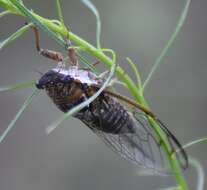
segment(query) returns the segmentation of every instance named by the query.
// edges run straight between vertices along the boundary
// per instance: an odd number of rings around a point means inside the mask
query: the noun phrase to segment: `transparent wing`
[[[133,115],[131,114],[132,119],[133,117],[133,126],[131,126],[130,130],[122,130],[128,132],[113,134],[104,132],[95,128],[92,128],[93,132],[97,134],[105,143],[110,148],[116,153],[125,159],[130,161],[135,164],[145,168],[149,170],[150,172],[154,173],[158,173],[163,175],[167,175],[171,173],[169,169],[169,165],[165,155],[161,147],[162,142],[158,139],[153,130],[147,118],[145,113],[137,108]],[[181,148],[181,146],[177,140],[162,123],[158,119],[158,124],[160,125],[167,137],[172,149],[169,154],[175,153],[175,147]],[[181,163],[185,167],[187,164],[187,157],[185,153],[181,151],[181,155],[179,152],[177,158],[183,161]]]
[[[170,146],[170,149],[168,153],[171,157],[173,153],[174,154],[175,154],[178,161],[182,169],[186,169],[188,166],[188,158],[187,154],[180,143],[177,139],[161,120],[157,119],[159,118],[154,118],[154,119],[165,134],[168,142]],[[150,127],[149,132],[151,128],[151,130],[153,130],[151,126],[150,125],[148,118],[146,117],[146,113],[143,112],[143,111],[136,109],[136,110],[134,113],[134,117],[135,117],[137,121],[141,119],[141,117],[144,118],[145,122],[148,123],[149,127]],[[159,146],[164,143],[160,138],[159,142]],[[155,137],[154,138],[155,140]],[[165,154],[166,156],[166,153]]]

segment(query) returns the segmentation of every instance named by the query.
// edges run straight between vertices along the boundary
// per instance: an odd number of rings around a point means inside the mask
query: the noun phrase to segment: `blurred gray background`
[[[117,156],[110,150],[86,127],[78,120],[71,118],[51,134],[47,136],[44,129],[62,114],[51,102],[43,92],[41,95],[34,99],[33,103],[17,123],[15,128],[0,146],[0,190],[35,190],[39,189],[50,190],[66,190],[71,189],[78,190],[105,189],[110,190],[114,189],[147,190],[164,188],[174,185],[173,177],[138,176],[138,168]],[[183,144],[193,140],[207,135],[206,119],[207,93],[206,85],[207,75],[207,47],[206,0],[197,0],[192,2],[186,22],[173,47],[153,77],[146,90],[146,97],[155,113],[167,124],[169,128]],[[103,47],[112,48],[117,52],[119,62],[124,68],[131,69],[126,64],[125,57],[127,56],[133,59],[139,67],[143,78],[145,78],[153,63],[170,36],[176,24],[184,4],[184,0],[104,0],[93,0],[100,13],[102,24],[102,34],[101,39]],[[33,33],[29,31],[14,43],[0,52],[1,59],[0,82],[1,86],[38,78],[39,74],[35,70],[45,71],[55,66],[55,63],[38,55],[35,49]],[[91,12],[78,0],[62,0],[65,21],[72,31],[95,45],[95,19]],[[27,96],[32,93],[30,88],[22,90],[0,93],[0,133],[5,129],[20,107]],[[55,1],[46,0],[42,1],[38,0],[34,1],[25,1],[26,5],[41,15],[50,18],[56,18]],[[4,39],[23,25],[25,21],[23,18],[10,15],[0,20],[0,38]],[[206,170],[207,169],[206,152],[206,145],[199,145],[188,149],[188,153],[198,159]],[[42,47],[63,51],[57,44],[42,33],[41,38]],[[189,168],[186,172],[186,176],[191,185],[191,189],[195,189],[196,175],[194,168]]]

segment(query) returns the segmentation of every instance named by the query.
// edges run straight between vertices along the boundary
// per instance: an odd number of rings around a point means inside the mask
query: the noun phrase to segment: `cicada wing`
[[[113,134],[104,132],[95,128],[92,128],[93,132],[97,134],[101,138],[105,144],[115,152],[125,159],[135,164],[144,168],[153,173],[164,175],[170,174],[169,166],[161,147],[160,141],[156,139],[152,129],[146,117],[141,117],[136,118],[131,115],[133,118],[133,126],[130,128],[130,132]]]
[[[140,122],[140,119],[141,117],[148,122],[148,125],[150,125],[149,122],[149,117],[152,117],[162,130],[165,134],[170,145],[171,150],[167,150],[169,151],[168,153],[172,155],[173,154],[175,154],[178,161],[183,169],[186,169],[188,166],[188,158],[187,154],[180,143],[177,139],[161,120],[156,117],[152,112],[139,104],[128,98],[119,94],[114,93],[109,91],[107,91],[107,93],[116,98],[118,99],[116,100],[120,100],[126,104],[128,104],[127,108],[132,108],[134,114],[134,118],[138,121]]]

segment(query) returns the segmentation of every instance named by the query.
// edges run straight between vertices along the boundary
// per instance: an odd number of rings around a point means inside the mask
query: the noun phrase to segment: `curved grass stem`
[[[81,0],[91,11],[95,16],[96,18],[96,38],[97,48],[100,49],[101,49],[101,44],[100,40],[101,34],[101,21],[99,13],[97,9],[94,5],[90,0]]]
[[[207,137],[203,137],[205,138],[202,138],[192,141],[188,143],[183,146],[184,149],[188,148],[194,145],[195,145],[206,142],[207,144]]]
[[[35,83],[37,81],[34,80],[30,80],[32,81],[28,81],[21,83],[15,84],[13,85],[0,87],[0,92],[8,91],[21,89],[29,87],[32,87]]]
[[[25,101],[22,106],[17,113],[13,119],[10,123],[8,127],[6,129],[0,136],[0,143],[2,143],[5,138],[12,129],[14,128],[17,121],[26,109],[31,103],[33,98],[38,95],[40,91],[36,89],[34,89],[32,94],[29,96],[28,97]]]
[[[142,83],[139,71],[137,67],[133,61],[128,57],[126,59],[129,65],[130,65],[134,72],[136,77],[137,83],[137,87],[138,85],[139,90],[142,90]]]
[[[197,175],[197,179],[198,179],[196,190],[204,190],[205,174],[205,172],[202,166],[199,162],[199,161],[191,157],[189,160],[190,165],[191,165],[196,169]]]
[[[62,12],[60,0],[56,0],[56,5],[57,9],[58,17],[64,27],[64,23],[63,14]]]
[[[9,14],[11,14],[11,11],[7,11],[9,10],[5,11],[4,11],[0,13],[0,18]]]

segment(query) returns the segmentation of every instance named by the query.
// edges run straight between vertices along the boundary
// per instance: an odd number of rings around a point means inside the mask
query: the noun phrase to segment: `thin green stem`
[[[36,81],[34,80],[30,80],[32,81],[28,81],[21,83],[15,84],[13,85],[0,87],[0,92],[6,91],[15,90],[21,89],[33,86],[34,85]]]
[[[17,121],[26,109],[30,104],[32,101],[33,97],[37,96],[40,91],[36,89],[34,89],[32,94],[27,98],[18,112],[15,116],[13,120],[12,120],[7,128],[0,136],[0,143],[2,143],[5,138],[12,129],[14,128]]]
[[[189,160],[190,165],[194,166],[195,170],[196,168],[197,176],[197,182],[198,180],[197,185],[197,186],[196,190],[204,190],[205,174],[205,172],[202,166],[199,162],[199,161],[191,157]]]
[[[134,72],[136,77],[137,83],[139,89],[142,90],[142,83],[140,75],[137,67],[129,57],[126,58],[126,59],[128,63],[129,63],[132,68]]]
[[[179,187],[167,187],[169,188],[161,189],[162,190],[181,190],[181,188]]]
[[[99,13],[97,9],[94,5],[90,0],[81,0],[92,12],[95,16],[96,18],[96,37],[97,49],[101,49],[101,44],[100,40],[101,34],[101,21]]]
[[[192,141],[188,143],[183,146],[184,149],[191,147],[194,145],[200,144],[203,143],[207,143],[207,137],[206,137]]]
[[[24,26],[19,29],[6,39],[0,42],[0,51],[5,47],[11,43],[18,38],[27,31],[28,31],[28,29],[34,24],[30,23],[29,24]]]
[[[9,14],[11,14],[11,11],[7,11],[9,10],[5,11],[4,11],[0,13],[0,18]]]
[[[64,27],[64,24],[65,26],[62,12],[61,4],[60,1],[62,0],[56,0],[56,5],[57,9],[58,17]]]

